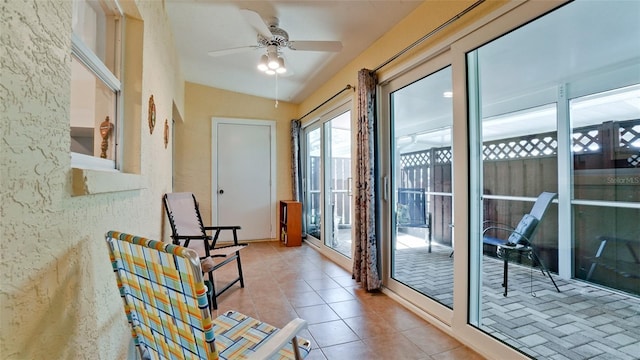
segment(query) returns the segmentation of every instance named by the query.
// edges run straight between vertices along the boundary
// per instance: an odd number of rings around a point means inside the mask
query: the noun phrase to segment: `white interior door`
[[[212,161],[212,223],[219,225],[240,225],[242,229],[238,233],[240,240],[267,239],[274,238],[275,220],[275,188],[271,185],[276,183],[273,177],[275,173],[275,123],[271,121],[214,118],[212,125],[213,132]],[[227,234],[222,240],[228,240],[232,238]]]

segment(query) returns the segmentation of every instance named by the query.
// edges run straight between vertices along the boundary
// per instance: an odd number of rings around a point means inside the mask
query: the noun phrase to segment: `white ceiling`
[[[302,0],[237,1],[203,0],[165,0],[186,80],[222,89],[268,98],[299,103],[422,3],[415,0],[367,0],[320,1]],[[636,79],[640,55],[640,46],[634,46],[640,38],[640,4],[635,1],[617,1],[614,6],[602,1],[582,1],[572,3],[519,29],[488,43],[478,50],[482,63],[481,80],[483,96],[483,115],[487,118],[501,118],[528,108],[539,117],[525,121],[509,117],[515,131],[542,132],[555,128],[555,122],[543,121],[542,114],[548,114],[539,106],[556,102],[558,84],[571,84],[572,90],[586,86],[595,92],[627,86],[637,82],[626,76],[631,72]],[[278,78],[278,97],[274,77],[259,72],[256,66],[265,49],[254,50],[212,58],[207,52],[256,44],[256,32],[241,14],[240,9],[254,10],[265,18],[278,17],[282,28],[288,32],[291,40],[341,41],[344,47],[340,53],[284,50],[287,66],[294,74]],[[443,99],[441,93],[452,90],[450,69],[433,75],[402,90],[404,98],[396,116],[403,119],[403,128],[396,128],[396,136],[434,131],[442,128],[442,121],[450,121],[452,114],[451,99]],[[610,100],[606,106],[581,111],[581,123],[588,124],[607,119],[639,118],[638,89],[634,88],[623,100]],[[443,134],[439,141],[450,141],[449,135]],[[502,120],[500,133],[507,131]],[[436,142],[436,136],[431,132],[429,137]]]
[[[423,2],[422,0],[355,0],[333,1],[292,0],[244,1],[200,0],[166,0],[166,7],[172,27],[184,75],[187,81],[236,92],[297,103],[302,101],[378,39]],[[276,78],[257,71],[256,66],[261,55],[265,52],[264,48],[216,57],[208,56],[209,51],[256,45],[258,35],[241,14],[240,9],[248,9],[258,12],[263,18],[278,17],[281,28],[288,32],[290,40],[307,41],[342,41],[343,48],[339,53],[325,52],[283,50],[288,73],[278,77],[276,95]]]
[[[478,48],[479,80],[483,121],[483,136],[485,140],[557,131],[556,106],[559,85],[565,85],[572,105],[570,116],[574,127],[597,124],[607,121],[620,121],[640,118],[640,88],[637,84],[640,76],[640,1],[576,1],[484,45]],[[450,128],[442,129],[453,122],[453,109],[451,100],[441,96],[446,91],[451,91],[451,68],[446,68],[398,90],[394,96],[394,135],[403,138],[403,151],[416,151],[431,146],[445,146],[451,142]]]

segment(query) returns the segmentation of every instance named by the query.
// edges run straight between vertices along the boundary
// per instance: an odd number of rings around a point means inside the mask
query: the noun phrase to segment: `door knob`
[[[221,188],[219,191],[219,194],[223,194],[224,192],[223,188],[222,190]]]

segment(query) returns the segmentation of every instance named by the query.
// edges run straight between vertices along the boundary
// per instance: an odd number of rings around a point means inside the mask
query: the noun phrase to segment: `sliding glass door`
[[[453,117],[452,94],[452,67],[447,65],[444,56],[383,85],[383,106],[390,119],[386,136],[391,154],[388,167],[390,176],[388,230],[390,237],[386,286],[418,304],[422,304],[427,308],[427,298],[449,309],[453,309],[453,252],[452,229],[453,202],[452,183],[452,132]]]
[[[317,127],[306,129],[304,146],[305,150],[305,179],[303,208],[304,214],[304,219],[307,236],[318,240],[322,239],[321,223],[322,217],[321,189],[322,183],[321,171],[322,167],[321,146],[322,128]]]
[[[351,165],[351,113],[349,103],[323,116],[315,123],[305,128],[305,196],[304,217],[308,239],[311,243],[338,254],[344,257],[351,258],[352,243],[351,239],[352,209],[352,199],[351,188],[352,184]]]
[[[351,150],[350,111],[347,111],[324,123],[324,132],[326,140],[325,160],[327,158],[327,165],[325,169],[326,183],[324,195],[325,214],[331,215],[326,217],[325,236],[324,245],[347,257],[351,257],[351,221],[352,217],[351,194]]]
[[[637,309],[640,292],[640,118],[640,47],[636,45],[640,30],[640,4],[636,2],[575,1],[470,52],[466,55],[469,111],[469,144],[472,166],[470,195],[470,324],[535,358],[624,358],[638,347],[637,339],[625,335],[625,329],[637,329],[637,322],[617,309]],[[543,191],[557,194],[542,217],[536,208]],[[599,340],[619,335],[625,337],[625,344]]]

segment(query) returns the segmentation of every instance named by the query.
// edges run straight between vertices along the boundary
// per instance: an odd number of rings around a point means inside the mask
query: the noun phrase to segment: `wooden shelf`
[[[301,203],[296,201],[290,201],[282,200],[280,203],[280,223],[279,230],[280,228],[279,237],[280,241],[286,246],[300,246],[302,239],[301,233],[302,229],[301,223],[302,221],[302,216],[301,212],[302,208]]]

